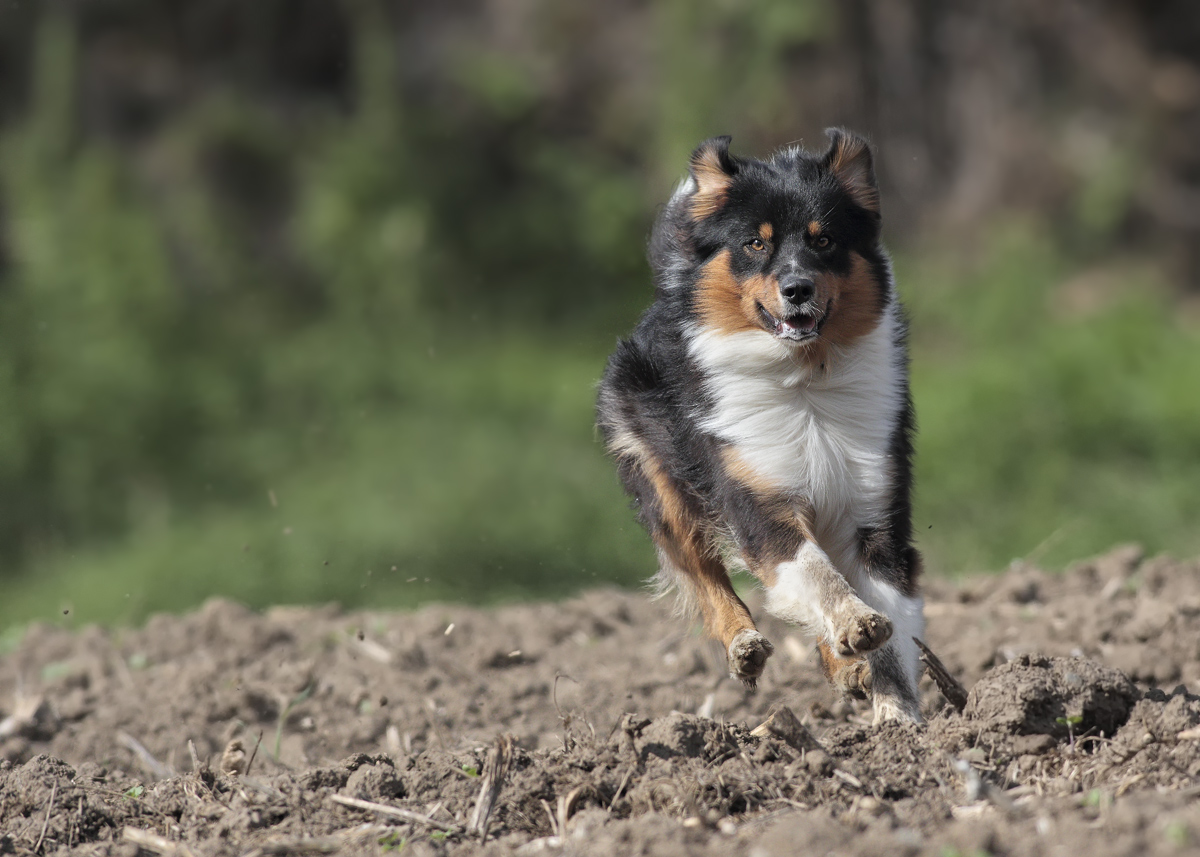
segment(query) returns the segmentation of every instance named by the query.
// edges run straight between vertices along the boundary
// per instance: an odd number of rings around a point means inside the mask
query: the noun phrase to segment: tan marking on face
[[[758,236],[765,242],[770,242],[773,237],[773,228],[772,224],[768,222],[763,222],[758,229]]]
[[[696,287],[695,304],[699,318],[705,327],[724,333],[765,330],[757,309],[759,302],[777,318],[782,312],[777,280],[772,277],[755,275],[741,281],[730,268],[730,251],[726,249],[717,254],[703,269]]]
[[[808,223],[807,227],[807,231],[810,237],[816,237],[821,234],[823,227],[819,221],[813,220]]]
[[[807,364],[815,375],[826,371],[831,346],[846,347],[877,328],[885,309],[883,285],[875,279],[869,262],[858,253],[851,253],[850,271],[843,276],[828,273],[814,277],[815,290],[814,301],[818,307],[828,307],[828,315],[822,323],[819,336],[796,347],[796,357]],[[775,311],[765,304],[771,312]]]
[[[857,253],[850,253],[850,271],[845,276],[827,275],[817,278],[817,298],[821,305],[829,304],[830,314],[822,327],[821,338],[832,345],[847,346],[875,329],[881,320],[884,309],[884,294],[883,285],[877,281],[867,260]]]

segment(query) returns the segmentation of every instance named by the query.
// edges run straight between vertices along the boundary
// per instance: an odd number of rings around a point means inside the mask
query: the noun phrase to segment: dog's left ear
[[[873,157],[869,143],[859,135],[842,128],[830,128],[825,132],[832,142],[824,160],[825,165],[838,179],[855,203],[870,212],[878,215],[880,210],[879,194],[873,164]]]
[[[738,160],[729,154],[730,136],[721,136],[705,140],[693,153],[690,160],[689,171],[696,188],[689,207],[692,217],[698,221],[712,215],[724,205],[727,190],[739,168]]]

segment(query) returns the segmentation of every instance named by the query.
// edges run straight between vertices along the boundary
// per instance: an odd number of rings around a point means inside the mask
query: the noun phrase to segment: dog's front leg
[[[815,635],[841,658],[857,658],[884,645],[892,634],[892,625],[887,616],[871,608],[859,598],[845,578],[835,567],[825,552],[812,539],[805,539],[794,559],[777,564],[769,575],[763,574],[766,591],[766,609],[781,618],[799,624]]]
[[[706,631],[725,647],[731,676],[740,680],[749,690],[754,687],[775,647],[758,631],[746,606],[735,592],[726,569],[708,535],[702,509],[648,450],[618,456],[619,471],[628,488],[639,499],[640,513],[658,548],[660,568],[655,582],[661,593],[678,587],[684,612],[697,612],[703,620]]]
[[[764,573],[767,611],[802,626],[818,637],[818,648],[826,676],[838,688],[853,695],[872,699],[876,723],[885,720],[921,721],[911,650],[916,647],[910,638],[892,640],[893,622],[881,609],[899,616],[901,633],[920,634],[920,598],[901,598],[892,587],[874,580],[865,572],[855,575],[855,582],[866,598],[865,602],[815,541],[806,538],[793,559],[774,566],[773,580]]]
[[[888,616],[895,629],[891,640],[867,656],[866,680],[873,703],[876,722],[887,720],[921,721],[918,683],[922,670],[915,638],[924,638],[923,600],[914,583],[919,570],[919,555],[910,549],[903,553],[903,564],[883,566],[868,561],[851,567],[851,583],[865,602]],[[841,680],[850,677],[847,669],[861,674],[865,668],[860,664],[850,664],[835,658],[833,682],[843,686],[854,683]],[[822,659],[829,672],[832,661],[822,653]]]

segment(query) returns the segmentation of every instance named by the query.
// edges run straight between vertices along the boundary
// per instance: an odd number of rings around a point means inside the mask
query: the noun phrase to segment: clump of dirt
[[[922,686],[926,725],[871,725],[865,704],[837,698],[823,681],[809,644],[781,622],[761,622],[777,650],[754,694],[727,677],[721,652],[640,593],[598,591],[558,604],[517,605],[487,611],[445,604],[410,613],[344,613],[336,608],[278,608],[260,615],[220,600],[186,616],[157,616],[139,630],[31,628],[16,649],[0,658],[0,853],[187,854],[259,853],[578,854],[648,853],[767,857],[794,853],[1009,854],[1094,853],[1176,854],[1200,843],[1200,699],[1188,689],[1200,681],[1200,563],[1183,563],[1122,548],[1056,575],[1019,565],[997,577],[928,584],[929,645],[971,691],[961,714],[928,681]]]
[[[1118,670],[1080,658],[1051,658],[1023,653],[1013,661],[995,668],[985,675],[970,691],[963,714],[969,720],[987,724],[989,728],[1025,735],[1046,735],[1061,739],[1075,733],[1097,732],[1110,736],[1127,721],[1131,709],[1141,695],[1131,680]]]

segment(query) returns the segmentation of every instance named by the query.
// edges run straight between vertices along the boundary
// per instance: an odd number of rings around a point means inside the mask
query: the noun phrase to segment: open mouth
[[[768,330],[781,339],[797,342],[803,342],[817,336],[824,321],[828,308],[828,304],[824,310],[819,310],[807,303],[804,309],[782,318],[776,318],[759,303],[758,308],[761,319]]]

